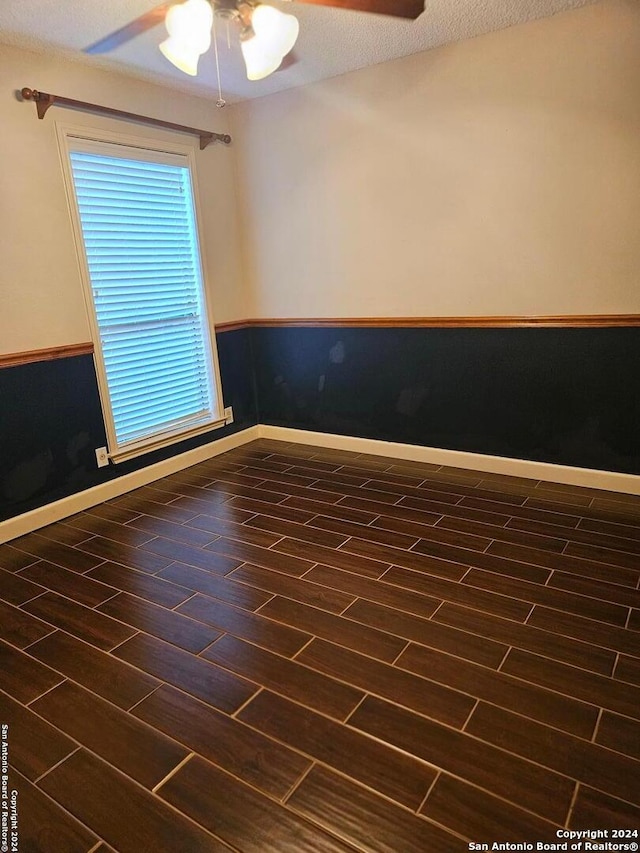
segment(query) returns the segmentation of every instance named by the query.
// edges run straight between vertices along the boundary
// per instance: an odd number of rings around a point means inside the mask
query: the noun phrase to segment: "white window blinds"
[[[202,278],[189,165],[109,155],[71,148],[69,155],[106,383],[113,431],[111,454],[114,458],[132,448],[159,443],[168,436],[179,435],[214,422],[219,415]]]

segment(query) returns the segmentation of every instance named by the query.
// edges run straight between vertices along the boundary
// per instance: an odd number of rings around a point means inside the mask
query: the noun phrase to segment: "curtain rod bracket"
[[[200,150],[205,149],[210,142],[219,141],[228,145],[232,142],[230,134],[222,134],[182,125],[86,102],[59,96],[25,87],[21,90],[22,99],[35,101],[38,118],[43,120],[49,107],[55,104],[81,110],[105,114],[118,118],[152,125],[198,136],[200,141]]]
[[[37,114],[39,119],[43,119],[49,107],[52,106],[55,100],[55,96],[25,87],[21,91],[21,95],[24,100],[33,100],[36,104]]]

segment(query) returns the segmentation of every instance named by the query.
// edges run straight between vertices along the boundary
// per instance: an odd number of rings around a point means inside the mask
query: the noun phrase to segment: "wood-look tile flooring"
[[[317,448],[259,440],[0,547],[1,720],[9,726],[10,785],[19,791],[20,852],[239,851],[243,853],[445,853],[468,850],[469,843],[558,841],[557,829],[640,829],[640,498]]]

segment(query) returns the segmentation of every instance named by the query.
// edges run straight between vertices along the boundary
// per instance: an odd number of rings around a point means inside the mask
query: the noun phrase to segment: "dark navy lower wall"
[[[640,474],[640,328],[445,328],[265,327],[252,329],[259,421],[267,424],[629,473]]]
[[[257,423],[250,330],[238,329],[218,334],[217,341],[225,404],[234,409],[234,424],[118,465],[100,469],[96,467],[95,448],[106,444],[93,358],[90,354],[10,367],[0,370],[0,520],[8,518],[246,428]]]
[[[260,423],[636,474],[640,473],[640,328],[482,328],[313,328],[277,327],[230,330],[217,335],[225,405],[234,407],[235,424],[114,467],[96,469],[94,449],[106,444],[92,356],[80,356],[0,369],[0,519],[5,519],[250,426]]]

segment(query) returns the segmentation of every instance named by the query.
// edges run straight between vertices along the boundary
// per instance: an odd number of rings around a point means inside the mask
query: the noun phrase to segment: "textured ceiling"
[[[426,0],[425,12],[414,22],[400,19],[274,0],[272,4],[296,15],[300,23],[300,34],[295,50],[295,62],[262,81],[252,83],[246,80],[235,25],[229,27],[230,48],[227,43],[227,26],[218,21],[218,39],[223,95],[230,102],[264,95],[338,75],[360,68],[543,17],[588,4],[595,0]],[[59,51],[69,59],[114,69],[195,94],[215,96],[217,88],[213,47],[200,61],[199,78],[190,78],[175,69],[158,51],[157,45],[166,36],[162,24],[107,55],[89,58],[82,49],[157,5],[157,0],[107,0],[103,2],[79,2],[75,0],[0,0],[0,42]]]

